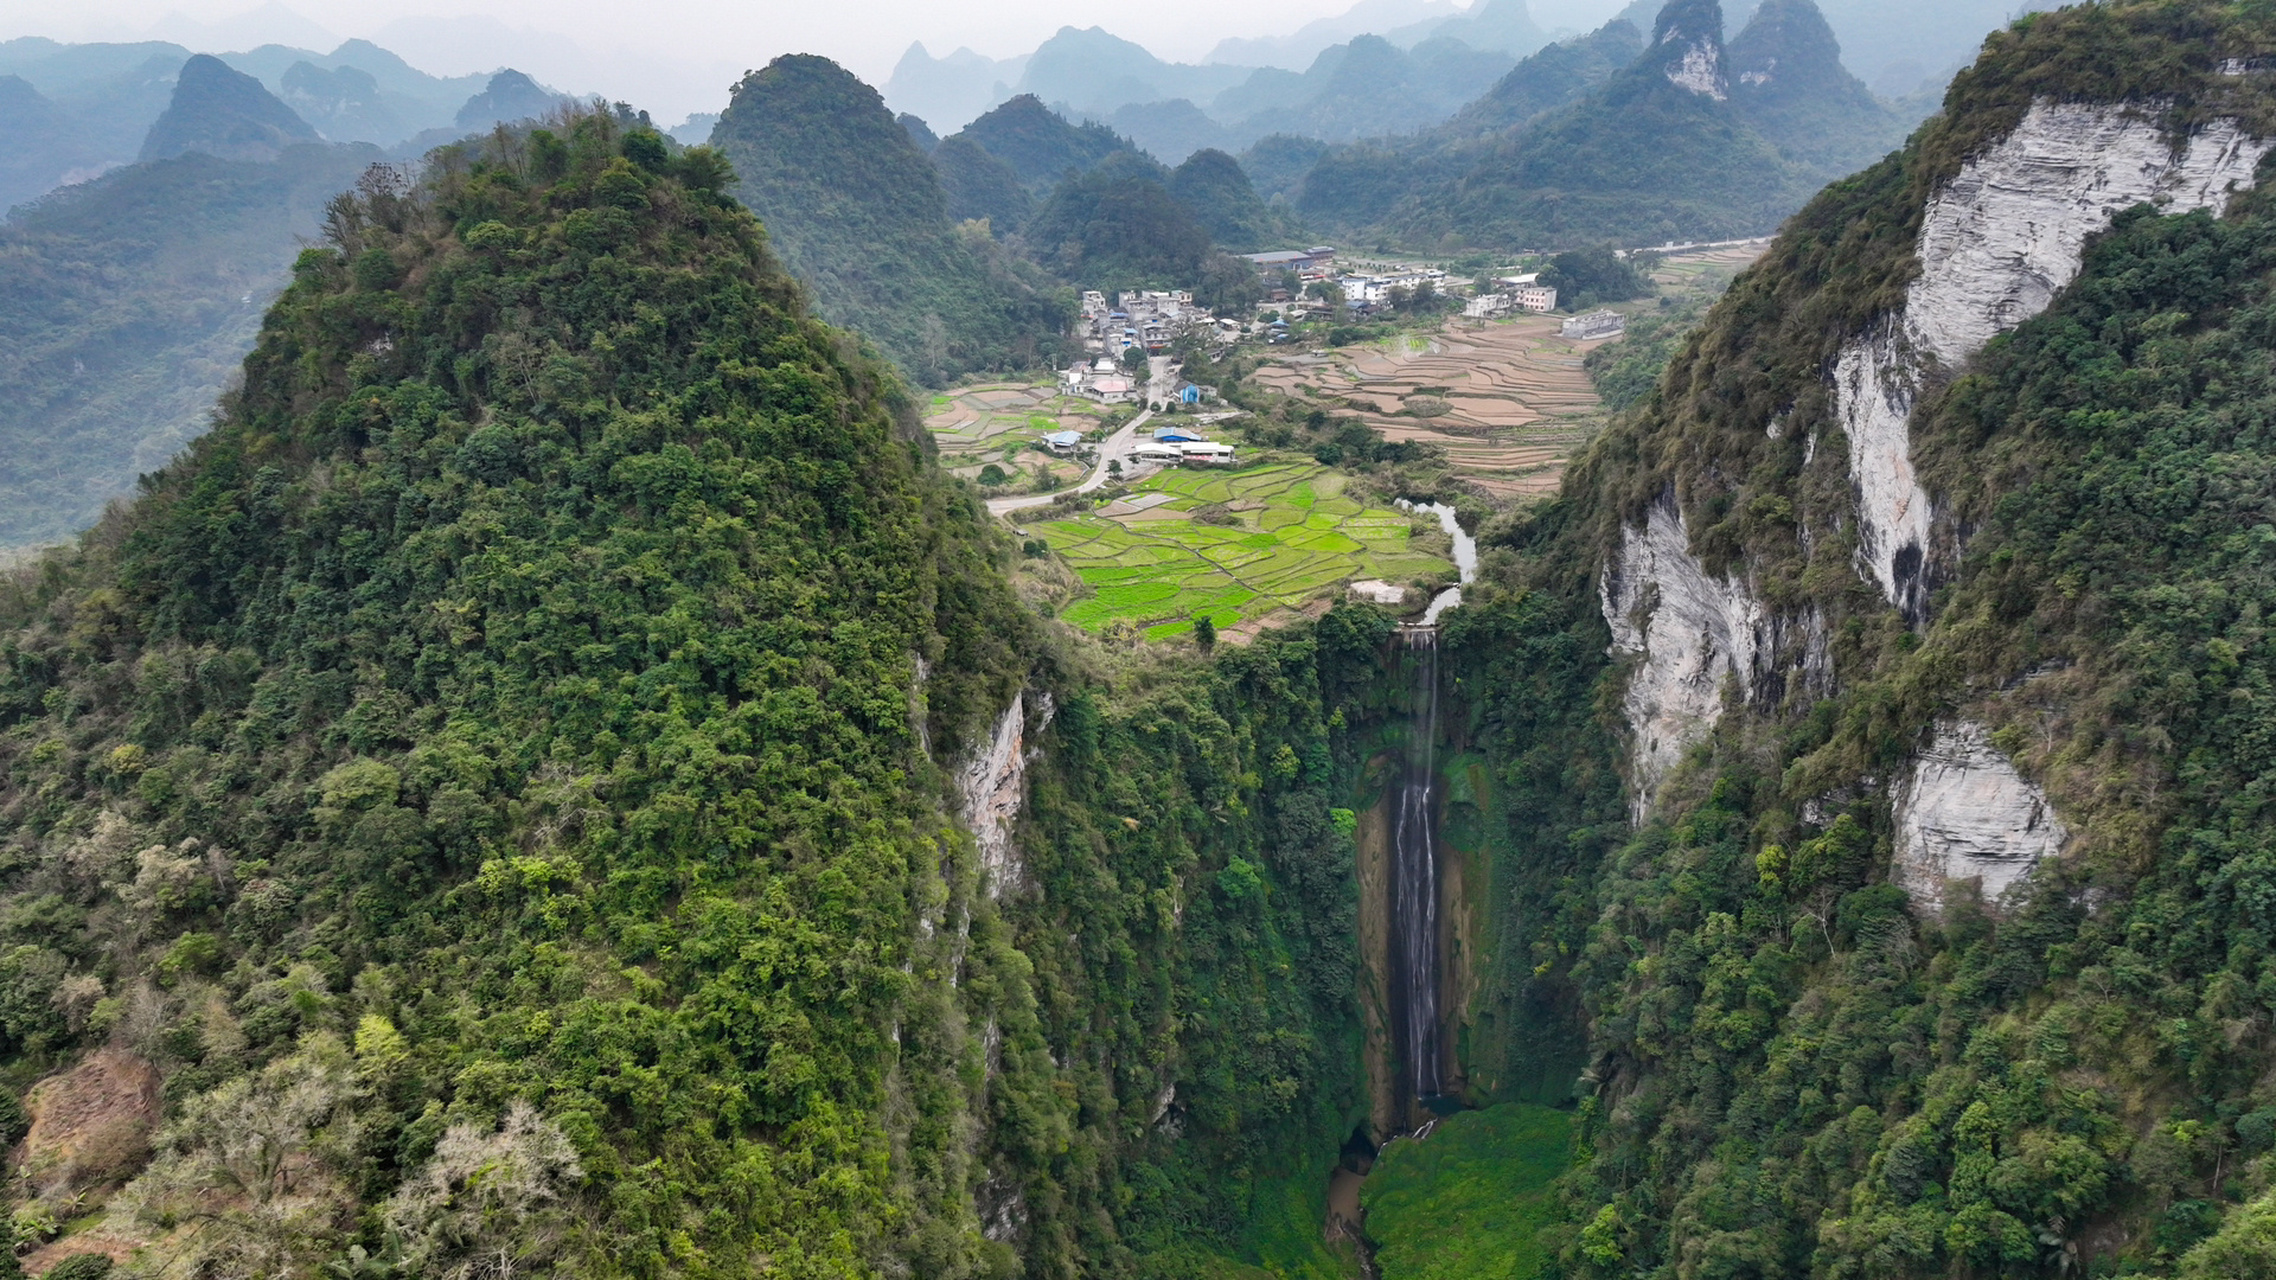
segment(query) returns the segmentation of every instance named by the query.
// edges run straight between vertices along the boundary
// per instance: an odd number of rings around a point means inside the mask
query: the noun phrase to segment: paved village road
[[[1148,408],[1101,445],[1094,471],[1073,490],[1061,490],[1050,493],[988,499],[987,506],[991,514],[1000,517],[1019,511],[1047,505],[1067,493],[1091,493],[1104,486],[1109,480],[1110,463],[1118,459],[1124,462],[1123,474],[1128,475],[1135,469],[1127,457],[1138,433],[1153,416],[1153,411]]]

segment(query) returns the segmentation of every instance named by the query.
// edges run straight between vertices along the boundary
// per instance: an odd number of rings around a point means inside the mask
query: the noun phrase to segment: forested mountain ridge
[[[138,158],[143,161],[168,159],[195,151],[226,160],[272,161],[287,146],[321,141],[316,131],[252,77],[236,71],[212,56],[198,55],[187,60],[179,72],[172,102],[151,128]]]
[[[1016,552],[937,466],[891,373],[811,317],[710,149],[676,153],[637,121],[590,113],[442,152],[417,186],[377,173],[330,208],[325,241],[303,253],[214,429],[83,542],[0,585],[0,1060],[9,1099],[43,1076],[15,1205],[34,1242],[120,1252],[130,1273],[437,1274],[499,1256],[534,1274],[1189,1277],[1236,1273],[1250,1224],[1315,1214],[1307,1169],[1332,1161],[1359,1097],[1349,796],[1389,619],[1347,609],[1213,664],[1159,667],[1128,689],[1094,678],[1015,602],[1003,569]],[[148,1105],[103,1114],[107,1146],[74,1148],[59,1104],[108,1079],[147,1081]],[[989,817],[1002,794],[1028,809],[1016,829]]]
[[[741,82],[713,134],[713,144],[736,166],[737,196],[766,222],[789,267],[812,287],[822,313],[863,333],[912,377],[933,382],[978,369],[1028,368],[1050,361],[1073,312],[1068,299],[1025,277],[990,238],[959,233],[935,166],[872,90],[826,58],[787,54]],[[960,188],[961,213],[986,215],[969,204],[984,197]]]
[[[2268,485],[2276,449],[2261,428],[2276,382],[2262,335],[2276,310],[2276,218],[2265,161],[2276,149],[2275,25],[2260,5],[2164,0],[2085,5],[2028,17],[1995,37],[1908,148],[1817,197],[1683,348],[1653,397],[1594,446],[1553,505],[1501,530],[1508,572],[1449,617],[1446,642],[1514,797],[1504,856],[1556,876],[1516,908],[1531,954],[1505,958],[1504,1000],[1554,980],[1585,1013],[1593,1059],[1580,1084],[1583,1163],[1567,1181],[1566,1275],[2255,1275],[2266,1271],[2276,1167],[2266,789],[2276,770],[2265,732]],[[1561,639],[1579,663],[1527,680],[1508,665],[1511,632]],[[1613,762],[1623,782],[1561,820],[1520,822]],[[1483,996],[1471,1015],[1487,1026],[1504,1006]]]

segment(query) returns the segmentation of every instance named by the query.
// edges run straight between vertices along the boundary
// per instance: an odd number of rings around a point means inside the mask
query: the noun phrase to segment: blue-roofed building
[[[1172,444],[1194,442],[1203,442],[1206,438],[1198,431],[1190,428],[1171,426],[1156,428],[1153,432],[1153,438],[1158,442]]]
[[[1076,452],[1082,442],[1083,437],[1080,432],[1069,430],[1048,434],[1043,437],[1044,442],[1055,454],[1070,454]]]

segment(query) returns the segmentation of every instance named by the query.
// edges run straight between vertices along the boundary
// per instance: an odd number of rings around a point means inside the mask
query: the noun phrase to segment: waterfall
[[[1415,673],[1413,720],[1406,769],[1394,803],[1390,884],[1391,1001],[1396,1045],[1414,1100],[1430,1100],[1443,1091],[1443,1032],[1439,1011],[1441,959],[1435,747],[1438,731],[1438,638],[1436,628],[1418,627],[1403,630]]]

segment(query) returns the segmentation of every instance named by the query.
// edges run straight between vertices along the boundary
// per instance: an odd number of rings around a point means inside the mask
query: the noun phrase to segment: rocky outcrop
[[[2042,790],[2021,775],[2007,756],[1991,743],[1982,726],[1967,722],[1940,723],[1930,745],[1916,757],[1893,797],[1896,836],[1895,879],[1924,914],[1941,915],[1953,882],[1974,881],[1985,900],[1996,903],[2041,860],[2059,853],[2069,836]]]
[[[1909,353],[1901,324],[1889,324],[1841,352],[1834,374],[1839,419],[1849,445],[1851,473],[1859,508],[1859,562],[1861,571],[1878,583],[1887,599],[1916,622],[1925,618],[1928,584],[1924,563],[1933,524],[1931,502],[1914,469],[1908,423],[1919,392],[1919,371]]]
[[[1661,10],[1655,24],[1653,44],[1661,51],[1654,56],[1669,82],[1679,88],[1722,102],[1728,99],[1728,66],[1722,40],[1724,16],[1717,0],[1673,0]]]
[[[2015,132],[1969,164],[1929,205],[1918,245],[1922,273],[1907,295],[1906,322],[1918,348],[1950,367],[1959,365],[1999,334],[2041,313],[2081,270],[2085,243],[2128,207],[2155,201],[2174,213],[2200,209],[2223,212],[2233,191],[2249,188],[2270,141],[2249,137],[2236,120],[2214,121],[2178,145],[2150,113],[2120,105],[2041,102],[2035,105]]]
[[[1728,95],[1718,51],[1710,41],[1700,40],[1690,45],[1679,59],[1670,62],[1667,72],[1670,82],[1683,89],[1721,101],[1726,100]]]
[[[1024,693],[1016,695],[998,722],[990,741],[957,772],[963,818],[978,848],[985,891],[999,899],[1020,885],[1024,875],[1012,839],[1025,799],[1025,769],[1030,758],[1025,746],[1027,699]],[[1038,698],[1039,728],[1048,724],[1054,708],[1049,694]]]
[[[2154,201],[2172,211],[2223,210],[2232,192],[2248,187],[2271,142],[2248,136],[2235,120],[2215,121],[2178,143],[2149,112],[2128,105],[2038,102],[2011,134],[1969,162],[1930,202],[1916,249],[1921,268],[1901,310],[1845,350],[1836,363],[1837,397],[1859,501],[1861,572],[1915,623],[1925,621],[1932,503],[1913,470],[1908,423],[1926,377],[1956,371],[1995,336],[2041,313],[2081,269],[2085,243],[2125,208]]]
[[[1712,729],[1722,716],[1724,682],[1733,681],[1741,698],[1748,696],[1760,656],[1764,610],[1744,583],[1712,577],[1691,553],[1686,525],[1671,493],[1650,508],[1643,528],[1625,528],[1620,558],[1600,576],[1602,610],[1613,634],[1615,652],[1636,660],[1623,701],[1631,734],[1631,808],[1639,822],[1648,814],[1659,785],[1686,749]]]

